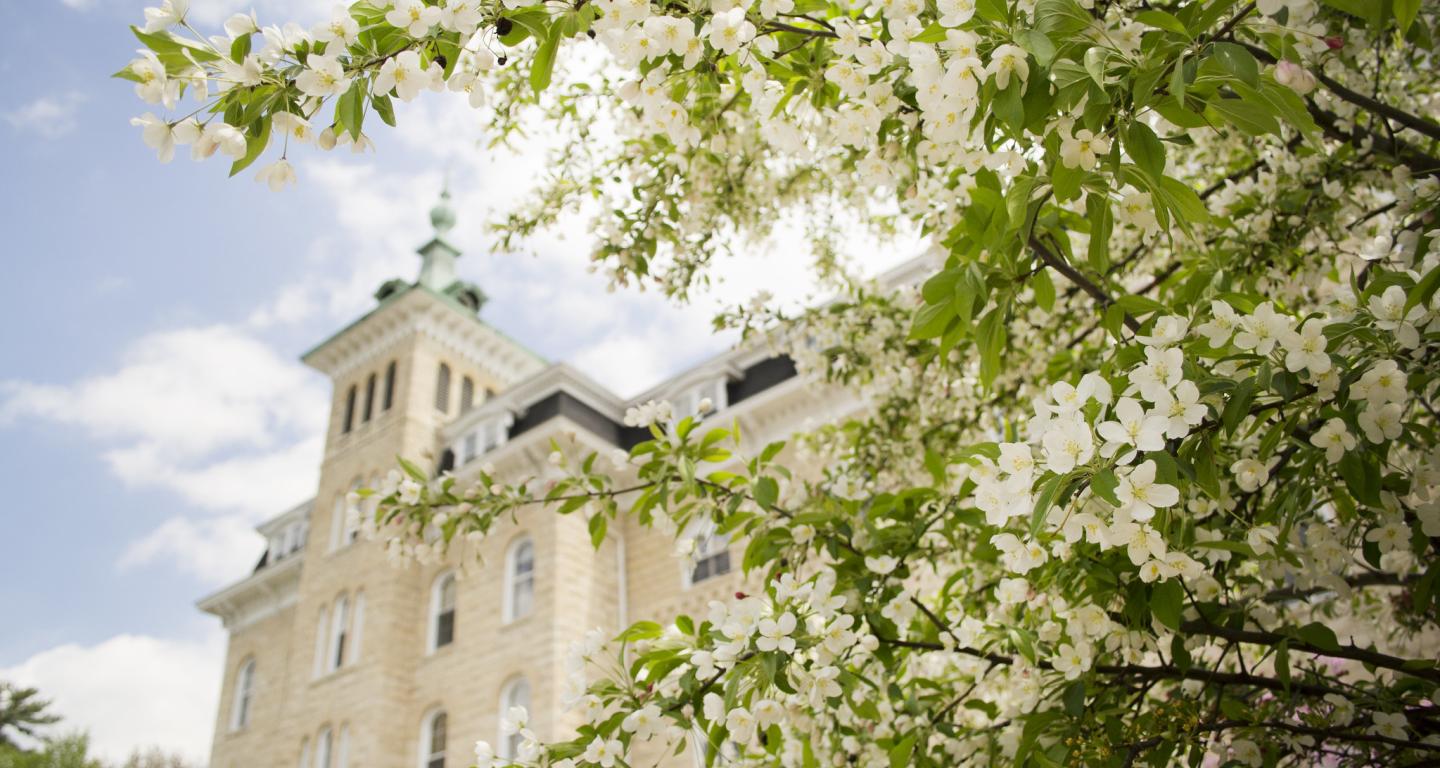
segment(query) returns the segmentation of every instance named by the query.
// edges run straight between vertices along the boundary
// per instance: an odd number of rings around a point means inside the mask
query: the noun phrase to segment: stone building
[[[848,409],[847,402],[800,382],[790,359],[759,349],[737,349],[684,372],[628,402],[567,365],[547,363],[479,318],[485,295],[455,275],[459,250],[444,239],[454,219],[444,200],[431,214],[436,236],[419,249],[423,265],[415,282],[393,280],[379,288],[374,309],[303,355],[303,361],[333,382],[333,402],[315,497],[257,527],[269,546],[252,573],[198,603],[225,623],[229,642],[211,760],[211,768],[397,768],[470,766],[474,741],[485,739],[503,754],[514,746],[499,734],[499,716],[509,705],[526,705],[541,739],[564,737],[579,718],[562,707],[566,650],[594,626],[612,632],[637,620],[696,610],[737,588],[739,553],[705,531],[686,532],[697,538],[698,556],[693,569],[675,557],[673,539],[629,522],[615,525],[599,550],[592,547],[584,518],[537,511],[494,529],[482,548],[483,561],[401,569],[388,564],[380,543],[360,539],[347,513],[347,492],[378,481],[402,455],[437,472],[452,471],[464,481],[484,461],[513,476],[545,476],[550,439],[562,436],[596,450],[630,446],[643,437],[622,424],[624,410],[633,403],[664,398],[686,413],[708,396],[724,421],[739,420],[747,445],[762,445]],[[688,766],[691,756],[670,759]]]

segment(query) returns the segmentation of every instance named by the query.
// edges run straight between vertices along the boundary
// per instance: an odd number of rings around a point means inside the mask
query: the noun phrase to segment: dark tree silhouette
[[[40,698],[37,689],[19,687],[0,680],[0,748],[20,749],[20,745],[14,740],[17,735],[38,739],[37,729],[59,722],[60,716],[47,712],[50,705],[50,701]]]

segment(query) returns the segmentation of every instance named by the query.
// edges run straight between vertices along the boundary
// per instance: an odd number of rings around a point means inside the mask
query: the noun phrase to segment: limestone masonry
[[[457,280],[453,264],[461,252],[444,240],[454,218],[443,199],[431,216],[437,234],[421,248],[422,270],[416,282],[390,281],[379,289],[376,308],[304,355],[304,362],[332,379],[334,396],[315,497],[257,527],[269,545],[251,575],[199,602],[200,608],[223,619],[229,638],[211,768],[393,768],[470,766],[474,741],[486,739],[503,754],[514,747],[499,733],[499,716],[509,705],[526,705],[541,739],[564,737],[580,718],[562,705],[566,650],[595,626],[611,634],[632,622],[697,612],[739,588],[739,549],[694,530],[699,552],[693,568],[675,556],[673,538],[632,524],[615,525],[600,550],[592,548],[583,515],[561,516],[538,509],[497,527],[481,548],[482,560],[455,556],[445,565],[401,569],[389,564],[380,543],[359,538],[346,498],[351,489],[378,482],[404,455],[437,474],[452,470],[464,488],[482,462],[490,462],[505,476],[547,476],[550,439],[574,440],[582,451],[628,447],[644,437],[621,424],[626,406],[653,399],[669,400],[679,413],[693,413],[702,398],[711,398],[720,420],[739,419],[748,450],[829,420],[855,406],[845,398],[800,380],[790,359],[759,349],[738,349],[691,369],[632,401],[624,401],[568,365],[547,363],[478,318],[486,297],[476,286]],[[655,758],[666,765],[692,765],[694,754]]]

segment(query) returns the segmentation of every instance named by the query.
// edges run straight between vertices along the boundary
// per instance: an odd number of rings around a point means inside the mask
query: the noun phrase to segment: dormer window
[[[674,401],[676,418],[681,418],[700,415],[700,404],[707,399],[710,401],[710,412],[721,410],[727,406],[727,394],[724,376],[718,376],[713,379],[690,387],[677,396]]]
[[[487,419],[465,435],[452,451],[458,456],[462,465],[503,445],[508,441],[509,431],[514,421],[513,416],[507,413]]]

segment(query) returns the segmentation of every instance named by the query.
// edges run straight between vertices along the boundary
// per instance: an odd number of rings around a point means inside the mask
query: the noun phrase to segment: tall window
[[[389,410],[393,404],[397,370],[397,365],[395,361],[391,361],[387,366],[385,374],[384,391],[382,405],[382,410]]]
[[[453,573],[447,572],[437,578],[432,587],[429,632],[429,651],[433,652],[453,642],[455,625],[457,583]]]
[[[441,362],[438,373],[435,397],[435,405],[436,409],[443,413],[448,413],[449,409],[450,385],[451,371],[449,365]]]
[[[311,746],[308,737],[304,737],[302,740],[300,756],[298,768],[313,768],[311,761]]]
[[[513,542],[507,554],[506,567],[506,581],[504,597],[504,619],[507,623],[528,615],[533,609],[535,585],[535,550],[531,538],[525,537]]]
[[[501,692],[500,701],[500,712],[502,720],[509,717],[512,708],[521,707],[528,711],[531,706],[531,693],[528,681],[522,676],[517,676],[506,683]],[[498,741],[501,751],[501,758],[513,759],[518,753],[520,744],[524,738],[520,733],[506,734],[502,726]]]
[[[332,615],[330,645],[327,655],[327,671],[335,671],[343,665],[347,639],[349,614],[349,604],[346,595],[341,595],[336,601]]]
[[[342,724],[339,734],[339,741],[337,753],[337,768],[349,768],[350,738],[350,730],[348,724]]]
[[[448,716],[443,710],[434,712],[426,717],[422,725],[421,744],[421,768],[444,768],[448,733]]]
[[[377,376],[372,372],[367,378],[363,411],[363,422],[369,422],[372,417],[377,385]]]
[[[351,633],[349,663],[353,665],[359,662],[361,657],[361,646],[363,635],[365,608],[365,595],[362,591],[355,596]],[[345,733],[342,729],[342,738]]]
[[[468,375],[462,378],[460,401],[460,413],[466,413],[473,407],[475,390],[473,381]]]
[[[319,613],[317,630],[313,670],[313,676],[317,678],[325,674],[327,668],[326,661],[327,635],[329,629],[328,614],[326,607],[322,607]]]
[[[331,727],[325,726],[321,731],[317,739],[316,751],[315,768],[334,768],[333,763],[333,739]]]
[[[231,730],[239,730],[245,728],[249,722],[254,690],[256,665],[254,659],[248,659],[240,668],[236,677],[232,709]]]
[[[691,535],[694,540],[694,566],[689,575],[688,584],[692,585],[708,579],[720,576],[730,572],[731,566],[728,537],[716,532],[714,522],[705,521],[693,529]]]
[[[357,387],[352,384],[347,393],[342,432],[349,433],[353,429],[357,395]]]

